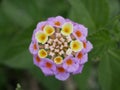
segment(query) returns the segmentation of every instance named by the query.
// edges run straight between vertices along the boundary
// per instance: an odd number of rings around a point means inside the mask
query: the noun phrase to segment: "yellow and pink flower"
[[[77,74],[81,73],[85,63],[88,61],[88,52],[90,52],[93,47],[91,43],[86,39],[87,35],[87,28],[80,24],[78,24],[68,19],[66,19],[60,16],[56,16],[58,17],[53,17],[48,19],[48,20],[41,22],[39,22],[36,28],[33,33],[32,37],[32,41],[29,48],[30,51],[33,56],[33,61],[35,65],[39,67],[46,76],[53,75],[54,75],[56,79],[64,81],[65,80],[69,78],[70,74]]]
[[[61,64],[63,62],[63,58],[60,56],[58,56],[54,58],[55,65],[56,64]]]
[[[77,40],[73,41],[71,41],[70,46],[71,49],[75,52],[81,51],[83,48],[83,43],[81,41]]]
[[[73,31],[73,24],[71,22],[67,22],[63,24],[61,32],[64,36],[69,36]]]
[[[35,36],[37,41],[38,42],[44,44],[47,42],[48,38],[47,34],[43,32],[37,32]]]
[[[53,33],[54,35],[55,30],[52,26],[48,25],[47,24],[44,28],[44,31],[46,35],[51,36]]]
[[[48,54],[47,54],[46,50],[42,49],[41,48],[38,52],[38,56],[41,58],[46,58]]]

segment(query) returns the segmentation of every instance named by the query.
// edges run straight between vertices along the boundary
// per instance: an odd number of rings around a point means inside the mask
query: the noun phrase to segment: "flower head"
[[[61,80],[65,80],[69,78],[70,74],[77,74],[81,73],[84,65],[88,60],[88,52],[90,52],[93,47],[91,43],[86,39],[87,35],[87,28],[84,26],[80,24],[74,22],[68,19],[64,19],[63,17],[59,16],[55,17],[48,18],[46,21],[39,22],[36,28],[33,33],[32,37],[32,41],[29,47],[30,52],[32,53],[34,58],[33,59],[34,64],[39,67],[46,76],[51,75],[55,75],[55,78]]]

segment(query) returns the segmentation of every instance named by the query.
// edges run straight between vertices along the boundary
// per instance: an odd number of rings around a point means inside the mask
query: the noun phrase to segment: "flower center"
[[[83,34],[79,31],[76,31],[75,34],[79,37],[83,36],[81,35]]]
[[[62,62],[62,57],[58,56],[56,58],[55,56],[54,62],[57,64],[61,64]]]
[[[71,49],[75,52],[77,52],[83,49],[83,43],[81,41],[77,40],[73,41],[70,43],[70,45]]]
[[[45,40],[45,36],[43,35],[41,35],[40,39],[43,40]]]
[[[67,55],[66,52],[70,47],[68,44],[70,41],[70,36],[68,39],[65,35],[64,37],[60,32],[60,29],[59,28],[55,28],[56,33],[50,36],[47,42],[46,43],[45,48],[47,48],[49,53],[48,55],[52,56],[51,57],[51,59],[52,57],[56,64],[57,63],[58,64],[62,62],[62,59],[57,57],[57,56],[61,56],[65,57]]]
[[[67,65],[72,65],[73,63],[74,62],[70,59],[69,58],[66,62]]]
[[[79,52],[77,56],[80,60],[83,56],[82,52]]]
[[[83,47],[86,48],[87,47],[86,42],[83,42]]]
[[[51,68],[52,66],[52,64],[48,62],[46,62],[46,66],[47,68]]]
[[[38,62],[38,64],[41,60],[37,55],[36,60]]]
[[[38,52],[39,57],[41,58],[45,58],[47,56],[47,52],[43,49],[40,49]]]
[[[58,72],[62,73],[66,71],[65,70],[63,67],[59,67],[57,68]]]
[[[73,48],[78,48],[78,45],[77,44],[73,44]]]
[[[69,29],[69,28],[66,27],[64,30],[67,34],[70,30]]]
[[[58,20],[57,22],[56,20],[55,25],[60,26],[61,24]]]
[[[52,33],[52,29],[50,28],[48,29],[48,33],[52,34],[50,33]]]
[[[46,25],[44,26],[44,30],[43,32],[39,32],[39,33],[35,35],[38,37],[39,37],[38,40],[40,43],[38,43],[40,50],[38,52],[38,56],[41,58],[48,58],[54,61],[55,64],[62,64],[63,60],[68,56],[72,54],[74,55],[79,51],[81,50],[83,46],[82,41],[81,43],[78,39],[77,41],[76,39],[73,33],[72,34],[73,30],[73,25],[71,23],[67,22],[68,23],[63,24],[61,28],[52,26],[50,25]],[[69,58],[66,62],[67,65],[72,65],[73,63],[74,62],[70,59]],[[81,36],[81,32],[79,31],[78,31],[74,33],[78,36]],[[53,23],[59,26],[61,23],[57,21],[58,22],[55,22]],[[34,47],[37,48],[37,47],[38,46]],[[80,57],[79,55],[78,57]]]
[[[33,46],[34,50],[37,50],[37,45],[35,43]]]

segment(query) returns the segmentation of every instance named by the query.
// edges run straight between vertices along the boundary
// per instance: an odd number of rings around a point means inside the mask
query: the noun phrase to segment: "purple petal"
[[[66,72],[64,73],[60,73],[55,75],[55,77],[56,79],[64,81],[65,80],[69,78],[70,74]]]
[[[79,64],[77,63],[75,64],[74,64],[70,66],[63,65],[64,68],[69,72],[73,72],[77,70],[79,66]]]
[[[65,19],[66,22],[71,22],[73,25],[74,27],[76,24],[78,24],[73,21],[69,19]]]
[[[87,32],[88,34],[87,27],[86,29],[83,25],[77,24],[74,26],[74,30],[73,35],[78,39],[84,41],[82,40],[86,40]],[[79,37],[75,34],[77,30],[78,31],[81,33],[81,36]]]
[[[38,55],[34,55],[33,57],[33,61],[35,65],[39,67],[39,65],[42,61],[41,57],[40,59]]]
[[[75,57],[79,63],[79,64],[83,64],[87,62],[88,60],[88,54],[83,52],[84,51],[82,51],[78,52],[75,56]],[[81,53],[82,54],[80,58],[79,59],[78,54]]]
[[[84,33],[82,34],[86,37],[88,35],[88,31],[86,27],[83,25],[79,24],[79,29],[82,30],[80,31]]]
[[[80,64],[85,64],[88,60],[88,54],[86,54],[88,53],[84,54],[82,59],[80,60]]]
[[[87,53],[91,51],[93,47],[93,45],[89,42],[91,41],[84,41],[85,44],[86,42],[86,47],[84,47],[83,51]]]
[[[93,46],[89,40],[87,43],[87,52],[90,52],[92,50]]]
[[[69,56],[66,58],[65,59],[63,63],[63,67],[67,70],[65,71],[72,72],[73,72],[77,70],[79,66],[79,63],[77,63],[77,59],[72,57],[73,56]],[[67,60],[72,60],[72,61],[71,65],[69,65],[67,64]]]
[[[52,69],[44,68],[46,67],[41,67],[42,72],[47,76],[52,75],[54,75],[54,73]]]
[[[57,65],[55,73],[55,78],[59,79],[57,80],[62,80],[63,81],[67,79],[68,77],[69,79],[70,73],[67,72],[62,66],[63,65]]]
[[[49,59],[45,58],[41,60],[43,60],[43,63],[42,61],[40,65],[39,63],[39,68],[40,66],[42,70],[45,75],[54,75],[54,71],[56,70],[56,67],[53,61]]]
[[[29,47],[29,51],[32,52],[30,53],[34,55],[37,54],[38,50],[38,46],[36,42],[32,41]]]
[[[84,65],[80,64],[82,65],[79,65],[79,68],[74,72],[73,73],[73,74],[77,74],[82,73],[82,72]]]
[[[38,31],[42,31],[44,27],[47,23],[46,21],[41,21],[43,22],[38,23],[36,29]]]
[[[59,16],[58,16],[54,18],[50,18],[48,21],[50,25],[61,28],[64,23],[65,23],[65,19],[63,17]],[[55,25],[55,22],[59,22],[60,23],[60,27],[59,25]]]
[[[53,20],[55,17],[51,17],[46,20],[50,21]]]

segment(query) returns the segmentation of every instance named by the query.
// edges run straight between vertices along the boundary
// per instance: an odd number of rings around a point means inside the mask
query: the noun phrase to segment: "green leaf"
[[[85,7],[83,3],[79,0],[73,1],[74,0],[69,0],[70,4],[71,4],[71,8],[69,16],[70,20],[71,18],[72,20],[85,25],[86,26],[90,29],[89,33],[93,33],[96,29],[95,23],[94,22],[88,11]]]
[[[120,13],[120,9],[118,8],[120,8],[120,4],[119,0],[109,0],[109,4],[110,12],[110,17],[112,18],[119,14]]]
[[[112,73],[111,70],[110,62],[109,57],[107,54],[104,54],[104,56],[101,60],[99,66],[99,67],[98,71],[99,69],[98,74],[99,80],[102,90],[110,90],[111,86],[111,78],[112,80],[111,73]]]
[[[20,32],[16,32],[15,36],[14,34],[13,36],[11,32],[10,36],[9,34],[3,39],[1,39],[5,36],[3,31],[3,34],[2,32],[0,38],[2,42],[1,47],[0,47],[2,51],[0,58],[1,58],[0,61],[0,62],[4,64],[4,63],[12,67],[12,63],[13,63],[13,67],[17,66],[15,67],[18,68],[18,67],[22,68],[22,65],[24,69],[26,67],[30,67],[32,66],[28,66],[26,65],[25,67],[25,64],[29,63],[29,62],[31,62],[32,58],[28,50],[31,39],[32,34],[32,30],[33,26],[25,30],[21,30]],[[16,63],[20,64],[18,66],[14,64]],[[19,60],[20,58],[22,57],[22,60]],[[17,62],[18,60],[21,62],[19,63]],[[11,37],[11,39],[9,38],[7,37]],[[29,58],[31,60],[29,61]],[[22,63],[24,63],[24,65],[23,64]],[[21,67],[20,65],[21,64]]]
[[[89,28],[89,32],[90,34],[96,31],[97,31],[97,29],[101,28],[107,24],[109,19],[109,9],[108,2],[105,0],[96,0],[98,1],[94,0],[90,1],[86,0],[78,0],[72,1],[74,0],[69,0],[69,1],[71,5],[70,18],[78,22],[83,24]]]
[[[120,15],[119,15],[115,17],[111,22],[110,32],[112,35],[112,39],[113,39],[118,42],[120,41]]]
[[[88,81],[90,77],[90,73],[92,68],[91,66],[91,62],[90,61],[86,63],[81,74],[80,74],[73,76],[73,78],[75,82],[75,83],[79,89],[80,90],[90,90],[89,83],[89,81]]]
[[[120,69],[119,71],[120,65],[120,59],[119,52],[120,54],[120,49],[116,50],[117,49],[109,49],[107,53],[106,52],[100,63],[99,68],[99,81],[102,88],[102,90],[114,90],[112,89],[119,90],[120,89],[119,85],[120,81],[119,77],[120,75]]]
[[[115,87],[113,88],[117,88],[115,90],[119,90],[119,87],[117,86],[120,82],[119,83],[119,79],[117,81],[117,78],[119,78],[118,76],[120,76],[120,73],[118,69],[120,65],[120,57],[119,55],[120,51],[120,47],[118,45],[117,41],[114,40],[113,37],[114,34],[112,32],[112,34],[107,30],[103,30],[105,29],[101,30],[95,33],[90,36],[89,37],[90,40],[92,41],[94,48],[91,54],[92,54],[91,57],[92,60],[96,61],[100,61],[98,72],[99,82],[102,89],[103,90],[114,90],[111,88]],[[115,82],[115,84],[112,83]]]
[[[120,48],[117,50],[113,50],[109,51],[109,55],[113,56],[111,57],[110,58],[111,62],[111,66],[112,78],[111,90],[116,89],[114,90],[119,90],[120,89],[119,85],[120,81],[119,75],[120,77],[120,69],[119,71],[120,65]]]
[[[26,0],[19,0],[21,1],[14,0],[8,1],[10,0],[5,0],[2,2],[2,6],[4,13],[5,11],[6,16],[10,18],[14,23],[16,23],[21,26],[25,28],[27,28],[34,23],[45,19],[51,16],[59,15],[62,12],[66,11],[68,7],[69,6],[65,4],[64,0],[58,1],[54,0],[50,1],[46,0],[42,1],[44,0],[30,0],[32,1]],[[49,10],[48,8],[47,5],[48,6],[50,6]],[[61,6],[62,3],[62,8]],[[54,5],[53,3],[54,1]]]
[[[3,10],[7,17],[8,17],[13,21],[15,22],[13,23],[16,23],[20,26],[26,28],[30,26],[33,22],[33,21],[30,15],[28,15],[25,11],[21,10],[20,9],[15,6],[17,5],[11,4],[13,3],[7,0],[6,0],[2,2],[2,6]]]
[[[89,39],[92,43],[94,48],[93,49],[91,53],[92,55],[91,54],[92,58],[91,56],[92,60],[97,60],[95,59],[100,60],[101,56],[104,56],[104,54],[102,53],[106,52],[106,49],[111,48],[116,45],[115,44],[115,43],[110,36],[110,32],[109,34],[108,30],[102,29],[104,30],[100,30],[94,33],[88,37]]]
[[[2,89],[3,90],[7,81],[8,78],[6,78],[6,74],[5,69],[0,67],[0,89]]]
[[[108,0],[90,0],[92,1],[88,0],[90,1],[86,0],[81,0],[81,3],[82,1],[84,5],[88,11],[90,16],[91,16],[96,25],[97,29],[103,27],[108,23],[109,17],[109,5]]]
[[[31,56],[28,50],[25,51],[20,53],[14,56],[13,58],[9,58],[9,60],[5,60],[4,63],[6,65],[10,67],[15,68],[28,69],[33,67],[32,54]]]

